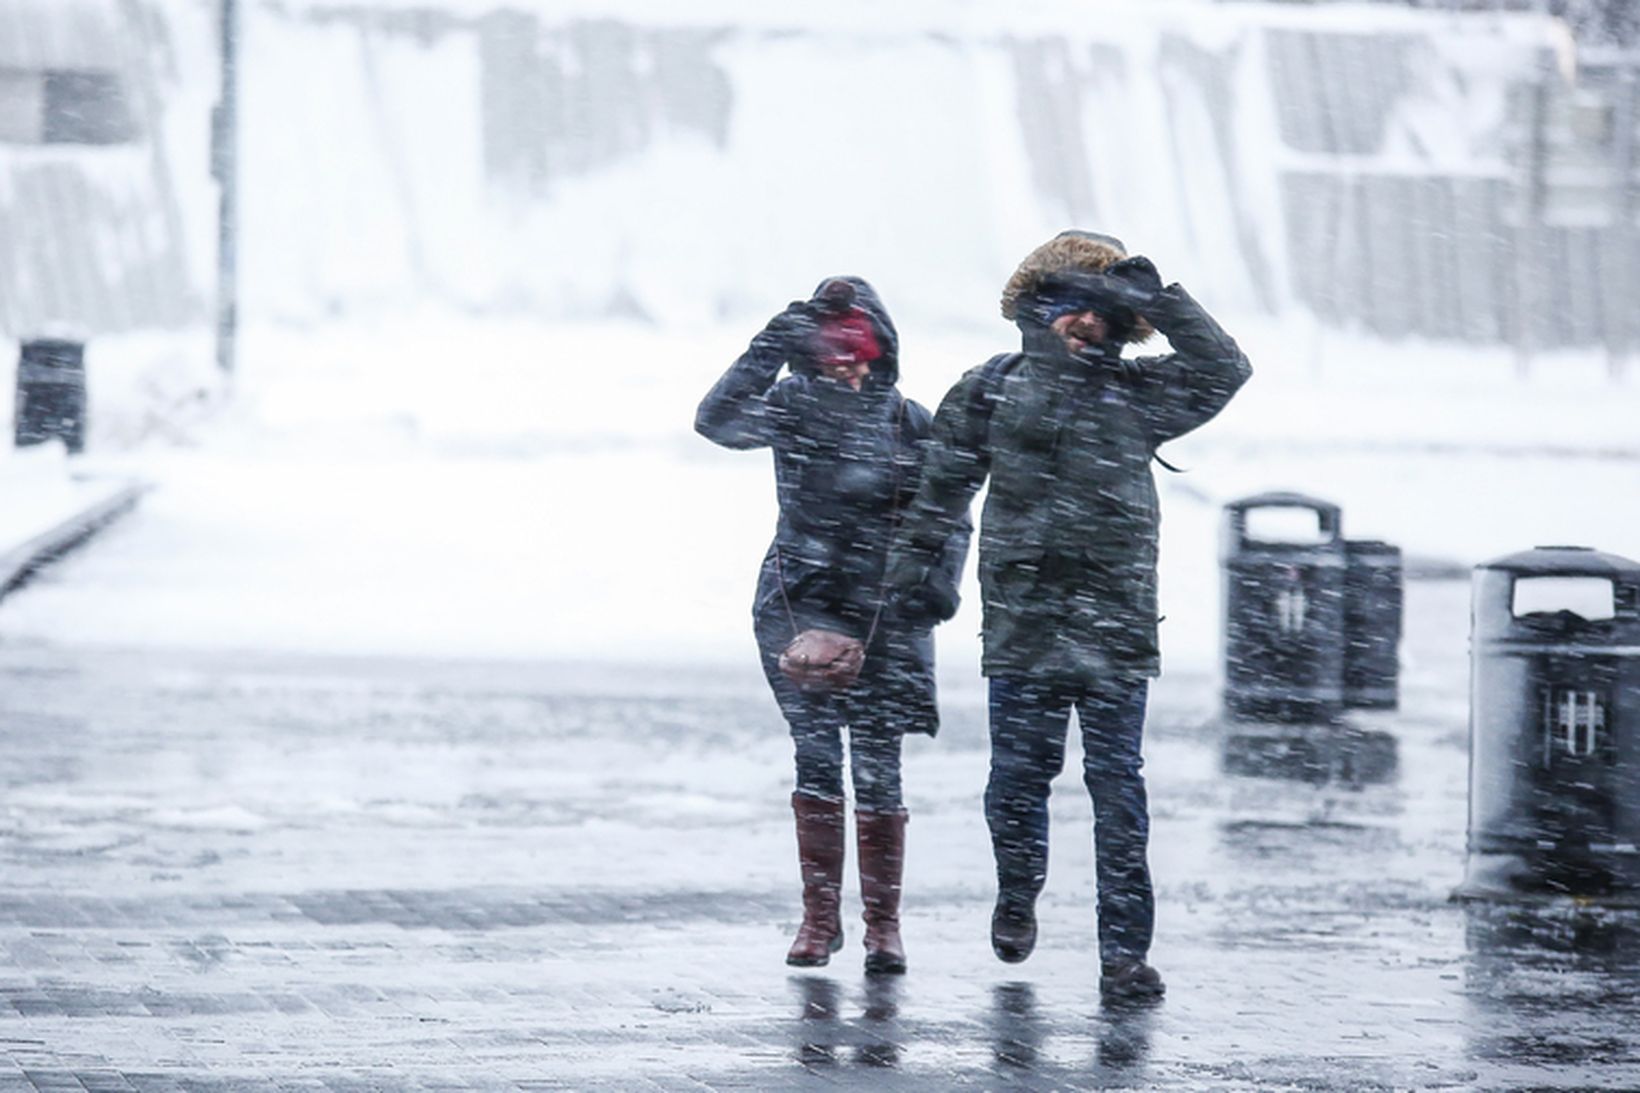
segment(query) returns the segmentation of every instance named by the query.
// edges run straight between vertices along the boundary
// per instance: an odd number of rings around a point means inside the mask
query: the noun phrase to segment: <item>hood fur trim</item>
[[[1034,292],[1047,275],[1067,271],[1100,272],[1129,256],[1121,241],[1112,236],[1074,230],[1061,233],[1032,251],[1014,271],[1004,288],[1001,299],[1001,315],[1012,322],[1017,319],[1019,302]],[[1149,338],[1155,331],[1141,316],[1126,340],[1135,343]]]

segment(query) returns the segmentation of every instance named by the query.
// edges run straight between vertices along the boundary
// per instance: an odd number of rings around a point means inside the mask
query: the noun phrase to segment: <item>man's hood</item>
[[[1034,295],[1056,273],[1101,273],[1128,257],[1125,247],[1117,237],[1084,231],[1071,230],[1063,232],[1035,249],[1020,263],[1005,286],[1001,299],[1001,312],[1004,318],[1017,323],[1028,323],[1030,318],[1022,313],[1021,303]],[[1155,332],[1143,317],[1137,317],[1124,340],[1128,342],[1143,342]]]

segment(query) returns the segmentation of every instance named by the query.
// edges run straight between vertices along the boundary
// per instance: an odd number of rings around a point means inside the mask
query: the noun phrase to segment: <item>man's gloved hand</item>
[[[915,585],[891,589],[888,595],[887,609],[893,618],[902,624],[914,629],[923,629],[948,620],[956,613],[958,605],[954,597],[939,589],[931,581],[925,580]]]
[[[1103,276],[1109,290],[1119,303],[1142,315],[1162,290],[1163,283],[1156,268],[1149,258],[1142,256],[1133,256],[1115,263],[1104,271]]]
[[[1103,271],[1075,270],[1058,271],[1042,278],[1033,302],[1040,312],[1044,322],[1051,322],[1053,315],[1069,310],[1090,309],[1115,320],[1121,325],[1131,326],[1136,315],[1142,314],[1151,306],[1162,289],[1161,280],[1154,266],[1147,258],[1138,256],[1117,262]]]

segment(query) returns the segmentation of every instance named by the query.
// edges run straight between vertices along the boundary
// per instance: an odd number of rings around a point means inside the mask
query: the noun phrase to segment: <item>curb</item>
[[[24,585],[39,570],[85,542],[104,527],[133,509],[150,487],[148,483],[132,482],[60,523],[10,550],[0,554],[0,599]]]

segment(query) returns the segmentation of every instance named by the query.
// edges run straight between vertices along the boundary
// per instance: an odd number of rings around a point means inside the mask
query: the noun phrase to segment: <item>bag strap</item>
[[[777,577],[781,595],[781,599],[792,630],[792,636],[794,640],[799,633],[795,617],[789,601],[783,571],[782,557],[777,536],[777,540],[774,545],[774,554]]]
[[[901,520],[900,491],[902,477],[898,452],[902,438],[906,399],[901,395],[896,409],[893,448],[890,454],[890,459],[893,469],[892,516],[889,539],[891,544]],[[795,616],[790,603],[783,571],[783,561],[777,535],[774,547],[776,570],[782,601],[794,639],[798,636],[799,632]],[[880,584],[878,600],[863,646],[868,649],[875,637],[886,602],[888,576],[886,567]]]

